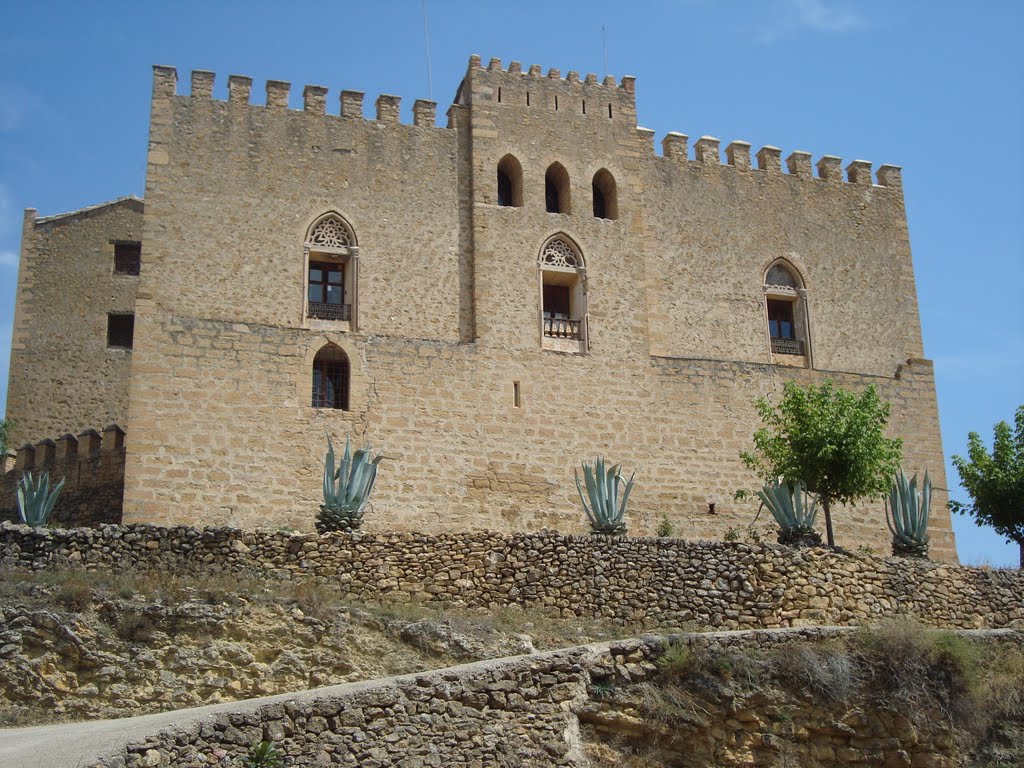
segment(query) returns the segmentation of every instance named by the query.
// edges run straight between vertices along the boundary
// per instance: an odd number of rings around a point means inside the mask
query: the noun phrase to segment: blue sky
[[[636,75],[639,122],[661,137],[669,131],[782,147],[784,155],[799,150],[902,166],[926,351],[935,362],[945,452],[965,454],[967,433],[974,429],[990,440],[993,423],[1009,419],[1024,400],[1024,191],[1018,166],[1024,132],[1024,3],[864,0],[678,0],[674,2],[589,3],[427,1],[432,81],[427,80],[422,0],[381,0],[375,3],[219,2],[140,3],[35,2],[29,18],[15,2],[0,5],[0,397],[5,397],[22,209],[33,206],[44,216],[129,194],[143,194],[151,64],[173,64],[184,82],[192,68],[218,72],[215,95],[225,97],[227,74],[251,75],[257,100],[266,78],[292,81],[292,105],[298,107],[304,83],[329,86],[333,104],[341,88],[366,91],[368,112],[378,93],[401,94],[406,121],[415,98],[434,97],[443,116],[471,54],[603,75],[602,27],[606,27],[608,73]],[[955,522],[962,560],[1015,566],[1018,551],[992,534],[958,518]]]

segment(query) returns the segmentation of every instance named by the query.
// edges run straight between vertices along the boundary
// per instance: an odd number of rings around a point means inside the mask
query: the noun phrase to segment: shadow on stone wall
[[[102,434],[90,428],[76,436],[67,433],[56,440],[47,439],[35,444],[26,444],[18,449],[12,468],[5,472],[0,483],[0,521],[18,522],[19,518],[17,506],[17,485],[25,471],[48,471],[52,482],[66,481],[51,518],[51,525],[85,527],[121,522],[125,464],[125,432],[117,425],[112,424],[103,429]]]

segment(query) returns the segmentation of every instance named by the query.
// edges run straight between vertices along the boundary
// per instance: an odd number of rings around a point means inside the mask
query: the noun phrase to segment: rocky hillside
[[[567,645],[630,632],[627,628],[564,622],[513,610],[488,616],[398,605],[348,605],[331,589],[307,583],[260,583],[225,577],[182,579],[151,574],[136,576],[60,571],[49,573],[6,573],[0,591],[0,723],[11,725],[126,716],[248,698],[437,668],[474,660],[528,653],[536,648]]]

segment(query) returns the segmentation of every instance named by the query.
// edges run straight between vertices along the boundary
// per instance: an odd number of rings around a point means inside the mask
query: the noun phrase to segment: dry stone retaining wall
[[[605,538],[552,534],[505,534],[482,532],[441,535],[394,533],[321,536],[274,531],[132,525],[73,529],[31,529],[6,523],[0,525],[0,568],[46,569],[64,564],[126,570],[160,569],[175,573],[213,571],[250,572],[283,579],[317,578],[362,599],[430,601],[485,608],[512,606],[541,608],[568,617],[591,617],[732,629],[861,623],[895,615],[911,615],[930,625],[969,628],[1018,626],[1024,622],[1024,574],[1018,571],[985,570],[909,559],[886,559],[823,549],[793,550],[778,546],[720,542],[695,542],[664,538]]]
[[[478,663],[424,674],[331,688],[239,706],[237,710],[201,716],[184,712],[179,726],[119,748],[92,768],[128,768],[172,765],[181,768],[237,765],[253,743],[272,739],[291,766],[356,765],[366,768],[445,766],[503,767],[588,765],[581,721],[600,722],[603,708],[590,683],[618,686],[652,679],[657,673],[656,657],[664,650],[665,638],[650,637]],[[815,766],[858,764],[945,767],[955,765],[956,746],[948,736],[948,723],[939,723],[934,734],[921,733],[902,716],[890,712],[870,723],[862,714],[850,724],[830,722],[811,702],[804,702],[793,718],[815,725]],[[790,631],[694,634],[673,639],[708,651],[766,649],[792,643],[837,638],[843,631],[834,627]],[[711,740],[727,750],[750,751],[753,742],[771,747],[763,724],[754,716],[729,718]],[[984,633],[986,640],[1020,643],[1019,633]],[[694,745],[694,765],[711,763],[704,743]]]

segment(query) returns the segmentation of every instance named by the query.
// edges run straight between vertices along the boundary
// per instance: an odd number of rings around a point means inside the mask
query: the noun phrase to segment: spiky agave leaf
[[[805,544],[818,543],[820,537],[813,531],[817,513],[817,499],[807,492],[803,483],[799,481],[792,486],[781,479],[771,484],[766,484],[757,494],[774,518],[780,529],[779,540],[784,543]]]
[[[623,533],[626,529],[624,519],[629,496],[635,481],[635,471],[626,485],[621,503],[619,499],[620,487],[623,481],[621,474],[621,464],[608,467],[604,457],[598,456],[593,465],[585,461],[581,462],[583,473],[583,483],[581,484],[578,472],[574,472],[577,489],[583,509],[594,533]],[[587,493],[585,498],[583,491],[585,485]]]
[[[370,444],[353,452],[350,440],[347,436],[345,448],[340,462],[335,470],[335,455],[330,437],[324,472],[324,500],[317,523],[317,528],[322,531],[339,530],[356,530],[361,524],[365,509],[376,480],[377,468],[383,457],[379,452],[374,458]]]
[[[885,504],[887,525],[892,535],[893,554],[903,555],[926,556],[930,538],[927,532],[930,515],[930,506],[932,486],[927,470],[921,487],[918,491],[917,473],[908,481],[902,467],[895,477]]]
[[[24,473],[18,485],[17,496],[19,515],[22,522],[30,526],[35,527],[46,525],[58,500],[65,482],[64,478],[51,489],[49,473],[44,471],[38,477],[34,477],[31,471]]]

